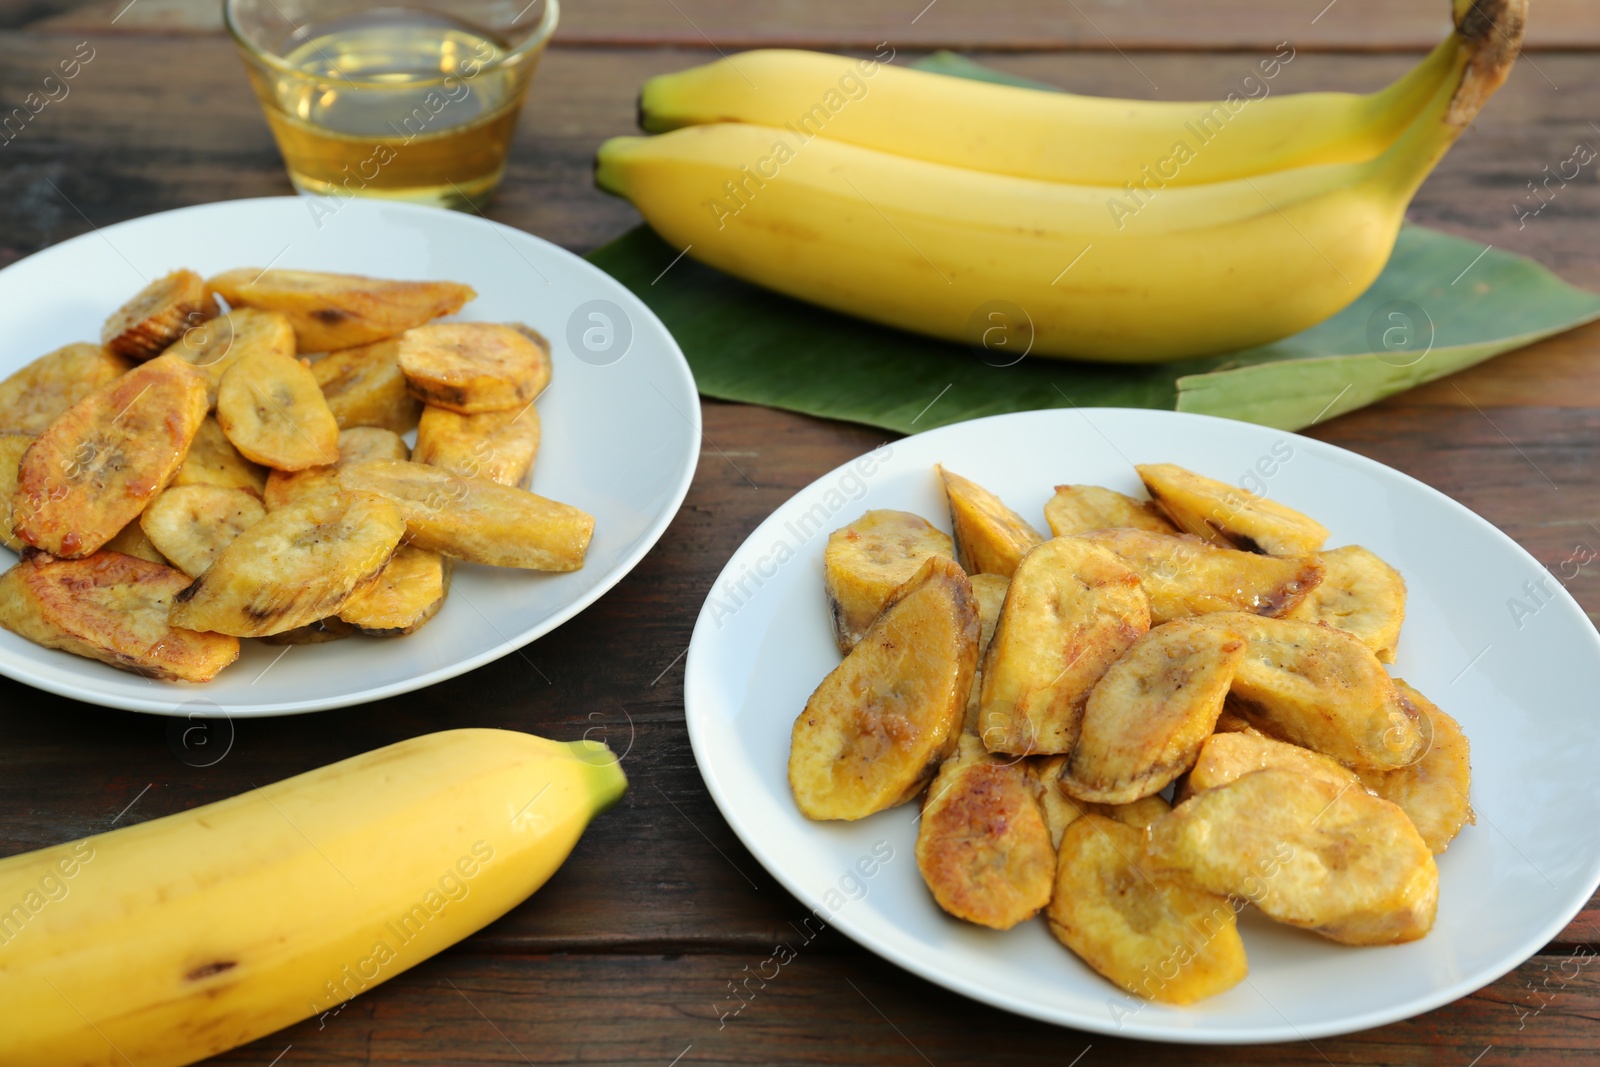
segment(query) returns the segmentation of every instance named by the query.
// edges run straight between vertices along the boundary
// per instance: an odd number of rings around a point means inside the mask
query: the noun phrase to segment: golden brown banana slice
[[[38,358],[0,382],[0,433],[39,434],[69,408],[95,391],[127,372],[133,364],[96,344],[74,343],[63,347]]]
[[[1225,703],[1223,713],[1219,716],[1214,733],[1227,733],[1245,731],[1255,731],[1248,721],[1234,711]]]
[[[923,804],[916,846],[917,867],[939,906],[950,915],[990,928],[1006,930],[1034,916],[1050,901],[1056,854],[1027,770],[1018,760],[1002,760],[987,753],[976,737],[963,734],[956,754],[945,762],[928,790]]]
[[[870,627],[896,589],[916,573],[928,557],[935,555],[954,558],[951,538],[914,513],[892,510],[872,510],[830,534],[824,554],[824,579],[835,639],[840,651],[847,654]],[[419,430],[419,454],[423,441]]]
[[[288,319],[279,313],[249,308],[238,308],[189,329],[162,353],[183,360],[196,368],[207,380],[209,406],[215,408],[222,376],[233,363],[250,354],[268,352],[292,358],[296,352],[294,333]]]
[[[20,562],[0,578],[0,625],[41,646],[59,649],[154,678],[206,683],[239,656],[239,642],[234,637],[179,629],[169,624],[168,615],[173,598],[189,583],[184,575],[167,567],[118,552],[103,551],[81,560],[58,560],[42,554]]]
[[[117,552],[171,568],[171,563],[159,551],[145,534],[138,519],[129,523],[114,537],[103,546],[102,552]]]
[[[1060,775],[1069,757],[1063,754],[1047,756],[1022,758],[1019,762],[1026,770],[1035,790],[1045,822],[1049,830],[1053,848],[1059,850],[1065,828],[1092,809],[1092,805],[1085,805],[1068,796],[1060,787]]]
[[[934,555],[903,585],[864,637],[815,690],[793,726],[788,771],[790,786],[799,809],[810,819],[858,819],[914,798],[955,747],[976,661],[980,624],[969,579],[954,561]]]
[[[1433,925],[1438,897],[1438,872],[1428,847],[1401,808],[1354,785],[1340,786],[1283,769],[1271,768],[1250,773],[1228,784],[1196,794],[1149,828],[1149,852],[1155,866],[1183,871],[1208,891],[1246,898],[1275,920],[1311,930],[1336,941],[1359,945],[1392,944],[1421,939]]]
[[[1353,634],[1371,647],[1381,662],[1393,664],[1405,614],[1406,585],[1399,572],[1366,548],[1351,545],[1323,552],[1320,557],[1324,566],[1324,579],[1300,604],[1287,613],[1286,617],[1321,623]]]
[[[1352,767],[1391,770],[1411,764],[1423,755],[1425,744],[1421,711],[1399,690],[1368,647],[1346,632],[1298,620],[1261,618],[1243,612],[1209,616],[1208,621],[1243,634],[1250,645],[1237,667],[1231,689],[1230,707],[1259,730],[1275,737],[1320,752]]]
[[[410,453],[402,438],[393,431],[376,427],[355,427],[339,432],[338,459],[335,464],[314,467],[295,472],[273,471],[267,479],[263,500],[268,511],[275,510],[313,494],[339,491],[338,470],[362,462],[381,459],[407,460]]]
[[[1204,790],[1222,786],[1255,771],[1271,768],[1286,770],[1304,777],[1319,779],[1340,788],[1361,784],[1357,774],[1329,757],[1299,746],[1276,740],[1247,726],[1239,731],[1215,734],[1204,743],[1193,766],[1183,780],[1175,798],[1179,803]]]
[[[1123,805],[1159,792],[1193,764],[1220,715],[1237,663],[1246,650],[1246,640],[1237,632],[1195,619],[1180,619],[1151,629],[1110,666],[1089,695],[1078,740],[1062,779],[1062,788],[1079,800]]]
[[[137,517],[148,502],[166,487],[176,474],[205,415],[205,382],[181,361],[157,357],[109,383],[71,407],[44,431],[24,455],[12,509],[18,539],[63,559],[91,555]]]
[[[1149,610],[1137,576],[1110,553],[1078,538],[1057,538],[1039,545],[1025,556],[1013,575],[992,641],[983,659],[978,732],[989,751],[1020,755],[1070,752],[1077,740],[1083,709],[1092,687],[1119,656],[1150,628]]]
[[[1109,804],[1088,804],[1086,813],[1099,814],[1113,819],[1140,830],[1147,828],[1158,818],[1171,810],[1171,805],[1159,795],[1149,795],[1127,803]]]
[[[1184,531],[1207,540],[1248,551],[1283,556],[1308,556],[1318,553],[1330,533],[1325,527],[1299,512],[1250,491],[1195,473],[1172,463],[1135,465],[1150,495],[1171,521]]]
[[[513,487],[525,487],[531,472],[540,442],[541,424],[536,407],[530,404],[518,409],[472,415],[463,415],[438,407],[426,406],[419,422],[414,460],[468,477],[480,477]]]
[[[979,670],[975,673],[966,708],[963,730],[976,736],[979,732],[979,711],[981,703],[981,663],[993,636],[1009,585],[1009,579],[996,575],[978,574],[970,577],[980,617],[981,630],[979,649]]]
[[[172,485],[209,485],[246,490],[260,497],[264,491],[268,471],[244,457],[228,439],[215,418],[208,416],[200,425]]]
[[[410,394],[398,363],[399,342],[396,338],[332,352],[312,363],[311,369],[340,428],[345,429],[361,426],[381,427],[402,435],[417,426],[423,405]]]
[[[227,437],[245,457],[277,470],[296,471],[337,462],[339,428],[310,369],[296,359],[271,352],[256,352],[235,361],[224,374],[219,388],[216,418]]]
[[[1427,720],[1430,742],[1426,753],[1415,763],[1395,771],[1360,771],[1361,780],[1373,792],[1403,809],[1434,854],[1443,852],[1466,823],[1476,823],[1470,803],[1470,774],[1469,743],[1457,722],[1407,683],[1397,679],[1395,684]]]
[[[1248,967],[1233,905],[1224,897],[1199,888],[1180,875],[1151,869],[1144,856],[1144,831],[1104,815],[1088,814],[1069,825],[1063,834],[1054,889],[1047,915],[1052,934],[1100,974],[1129,993],[1164,1003],[1189,1004],[1227,990],[1245,978]]]
[[[399,340],[398,362],[413,396],[429,405],[468,415],[519,408],[531,403],[550,382],[549,346],[537,335],[506,324],[472,322],[435,324],[408,330]]]
[[[369,461],[340,469],[339,480],[345,489],[377,493],[399,506],[410,534],[410,544],[474,563],[543,571],[569,571],[581,569],[593,531],[594,518],[577,508],[479,478],[465,478],[425,465],[401,461]]]
[[[266,512],[259,499],[247,490],[209,485],[170,486],[146,508],[139,523],[150,542],[175,567],[193,579],[201,576],[236,537],[264,517]]]
[[[970,480],[937,465],[950,510],[956,557],[969,574],[990,573],[1010,578],[1024,555],[1045,539],[1035,529],[991,492]]]
[[[233,307],[251,307],[284,313],[291,322],[300,352],[321,352],[355,347],[391,337],[443,315],[452,314],[477,295],[469,286],[444,281],[394,281],[354,275],[293,270],[242,268],[211,278],[207,284]]]
[[[181,268],[151,282],[107,319],[102,329],[102,344],[113,353],[137,361],[149,360],[179,341],[186,330],[200,325],[217,315],[219,309],[214,296],[207,288],[203,279],[193,271]]]
[[[1091,485],[1059,485],[1044,510],[1047,523],[1054,536],[1066,536],[1098,530],[1129,527],[1158,533],[1175,534],[1177,530],[1151,502],[1139,500],[1103,487]]]
[[[21,434],[0,435],[0,543],[15,552],[21,552],[24,544],[16,537],[13,526],[12,505],[18,482],[22,457],[34,440],[33,436]]]
[[[398,549],[376,581],[356,592],[340,609],[339,619],[364,633],[375,636],[394,636],[411,634],[436,615],[442,606],[448,591],[452,566],[450,558],[437,553],[405,545]]]
[[[396,507],[372,494],[340,492],[312,497],[273,512],[241,533],[203,574],[179,595],[172,609],[173,625],[251,638],[278,634],[337,614],[349,597],[378,576],[405,534],[405,525]]]
[[[1149,599],[1152,622],[1158,624],[1186,616],[1225,611],[1247,611],[1276,617],[1293,609],[1322,580],[1323,568],[1317,557],[1273,557],[1212,545],[1192,536],[1160,534],[1138,529],[1111,529],[1076,535],[1111,551],[1138,574]]]
[[[260,638],[263,643],[274,646],[323,644],[348,638],[356,632],[356,628],[336,617],[331,617],[302,626]]]

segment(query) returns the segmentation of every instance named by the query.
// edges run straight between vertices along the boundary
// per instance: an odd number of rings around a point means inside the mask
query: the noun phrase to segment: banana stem
[[[1504,81],[1517,54],[1524,30],[1527,0],[1456,0],[1458,9],[1465,8],[1454,35],[1461,43],[1454,60],[1458,76],[1445,80],[1406,131],[1373,163],[1378,180],[1389,182],[1408,199],[1458,137],[1465,131],[1484,103]]]
[[[1519,52],[1525,29],[1528,0],[1454,0],[1457,34],[1462,38],[1470,57],[1468,68],[1458,87],[1443,121],[1462,130],[1471,123],[1484,103],[1503,83]]]

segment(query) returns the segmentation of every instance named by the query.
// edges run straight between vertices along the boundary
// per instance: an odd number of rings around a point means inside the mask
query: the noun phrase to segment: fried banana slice
[[[274,646],[323,644],[348,638],[356,632],[356,628],[336,617],[332,617],[279,633],[265,636],[260,639],[263,643]]]
[[[914,798],[955,748],[978,654],[980,623],[969,579],[953,560],[933,555],[899,590],[864,637],[815,690],[793,726],[788,769],[789,783],[798,808],[807,818],[855,820]]]
[[[935,555],[954,558],[951,538],[914,513],[892,510],[872,510],[830,534],[824,554],[824,581],[836,643],[842,653],[848,653],[868,630],[896,589],[916,574],[926,559]],[[423,443],[419,430],[419,454]]]
[[[1325,527],[1299,512],[1247,490],[1197,474],[1173,463],[1137,465],[1135,469],[1155,502],[1179,529],[1204,539],[1243,550],[1279,556],[1303,557],[1318,554],[1330,533]]]
[[[998,575],[978,574],[970,577],[979,611],[981,629],[979,649],[979,669],[975,674],[967,705],[963,730],[976,736],[979,731],[979,713],[981,702],[981,666],[983,658],[992,639],[1009,585],[1009,580]]]
[[[1056,853],[1027,770],[1020,762],[991,756],[974,735],[963,734],[956,754],[945,762],[929,788],[923,804],[916,847],[918,869],[940,907],[951,916],[1003,931],[1036,915],[1050,900]]]
[[[1443,853],[1465,824],[1476,822],[1470,803],[1470,746],[1458,723],[1406,682],[1395,680],[1403,695],[1422,713],[1428,724],[1429,748],[1419,761],[1396,771],[1359,771],[1362,782],[1379,796],[1399,806],[1411,820],[1433,854]]]
[[[1044,510],[1046,521],[1054,536],[1068,536],[1097,530],[1130,527],[1157,533],[1174,534],[1179,532],[1151,502],[1139,500],[1107,488],[1091,485],[1059,485]]]
[[[548,346],[539,335],[511,325],[475,322],[435,324],[408,330],[399,340],[398,363],[412,395],[427,405],[466,415],[520,408],[532,402],[549,383],[551,366]]]
[[[1086,814],[1090,813],[1103,815],[1140,830],[1147,828],[1158,818],[1171,810],[1171,806],[1159,795],[1150,795],[1127,803],[1111,804],[1088,804]]]
[[[1045,822],[1050,832],[1052,847],[1058,850],[1066,828],[1094,807],[1081,803],[1068,796],[1060,787],[1060,776],[1069,757],[1063,754],[1024,758],[1019,762],[1026,770],[1033,784]]]
[[[1078,538],[1057,538],[1039,545],[1023,558],[1012,578],[992,641],[983,659],[978,732],[989,751],[1020,755],[1070,752],[1077,740],[1082,713],[1091,689],[1111,664],[1150,628],[1149,609],[1137,576],[1110,553]]]
[[[233,637],[176,628],[168,623],[169,604],[189,582],[183,574],[162,565],[117,552],[103,551],[81,560],[60,560],[41,554],[19,563],[0,577],[0,625],[41,646],[59,649],[154,678],[176,681],[207,682],[239,656],[239,642]]]
[[[399,342],[396,338],[332,352],[311,364],[311,369],[340,428],[347,429],[359,426],[381,427],[402,435],[416,427],[424,406],[408,390],[398,363]]]
[[[521,409],[466,415],[431,406],[425,407],[418,426],[415,461],[469,477],[481,477],[512,487],[525,488],[533,467],[541,438],[541,423],[536,407],[531,404]]]
[[[301,353],[351,348],[391,337],[441,316],[452,314],[477,295],[469,286],[443,281],[392,281],[361,276],[294,270],[241,268],[211,278],[207,285],[226,299],[230,307],[249,307],[280,312],[289,318]]]
[[[313,494],[339,491],[338,470],[362,462],[381,459],[407,460],[410,453],[402,438],[393,431],[376,427],[355,427],[339,432],[338,459],[335,464],[314,467],[294,472],[274,471],[268,476],[263,498],[267,511],[275,510]]]
[[[1357,774],[1331,758],[1302,747],[1273,739],[1249,727],[1239,731],[1215,734],[1202,745],[1199,755],[1176,794],[1179,803],[1204,790],[1222,786],[1255,771],[1271,768],[1286,770],[1302,777],[1315,778],[1341,788],[1361,785]]]
[[[1200,889],[1178,874],[1151,870],[1144,857],[1143,831],[1103,815],[1089,814],[1068,826],[1062,839],[1054,890],[1047,914],[1051,934],[1099,973],[1127,992],[1158,1002],[1185,1005],[1225,991],[1244,979],[1248,967],[1232,904],[1225,897]]]
[[[1207,621],[1243,634],[1250,646],[1236,668],[1229,707],[1253,726],[1271,736],[1320,752],[1352,767],[1391,771],[1419,760],[1425,748],[1422,713],[1394,683],[1370,649],[1349,633],[1300,620],[1262,618],[1242,612],[1209,616]]]
[[[1088,696],[1079,737],[1061,782],[1064,789],[1079,800],[1123,805],[1157,793],[1194,764],[1203,743],[1211,736],[1247,641],[1239,633],[1195,619],[1179,619],[1154,628],[1137,640],[1105,673]]]
[[[217,315],[219,309],[214,296],[202,278],[192,271],[181,268],[151,282],[106,320],[101,333],[102,344],[112,353],[137,361],[155,358],[181,339],[186,330],[200,325]]]
[[[1159,534],[1137,529],[1110,529],[1075,535],[1111,551],[1138,574],[1149,599],[1152,623],[1158,625],[1176,618],[1222,611],[1246,611],[1275,616],[1288,612],[1322,581],[1323,569],[1318,558],[1271,557],[1212,545],[1192,536]]]
[[[1359,945],[1393,944],[1420,939],[1433,925],[1438,897],[1438,872],[1428,846],[1401,809],[1355,785],[1341,786],[1271,767],[1195,795],[1149,827],[1149,853],[1155,866],[1183,871],[1206,890],[1248,899],[1274,920],[1311,930],[1340,943]]]
[[[370,461],[341,468],[339,477],[342,488],[377,493],[399,506],[410,534],[410,544],[474,563],[542,571],[569,571],[581,569],[593,531],[594,518],[577,508],[479,478],[466,478],[420,464],[401,461]]]
[[[244,457],[228,439],[215,418],[208,416],[200,425],[172,485],[209,485],[247,490],[260,498],[266,485],[267,471]]]
[[[139,516],[145,506],[173,480],[205,415],[205,382],[181,361],[157,357],[109,383],[72,406],[43,432],[24,455],[12,507],[17,538],[60,558],[79,558],[93,553]]]
[[[140,520],[140,525],[150,542],[176,568],[192,578],[199,578],[239,535],[267,514],[260,500],[247,490],[208,485],[170,486],[147,507]]]
[[[1352,633],[1371,648],[1382,663],[1394,663],[1405,613],[1406,589],[1404,579],[1396,569],[1365,548],[1353,545],[1325,551],[1320,556],[1325,569],[1323,580],[1301,603],[1287,613],[1285,617],[1320,623]]]
[[[315,496],[271,513],[236,537],[209,568],[177,597],[172,609],[173,625],[243,637],[263,637],[295,629],[336,614],[352,594],[377,578],[406,532],[398,508],[373,494],[339,492]]]
[[[132,363],[96,344],[76,343],[67,345],[38,358],[0,382],[0,433],[38,435],[70,407],[128,371]]]
[[[374,582],[356,592],[340,609],[339,619],[371,636],[395,636],[411,634],[436,615],[442,606],[448,591],[452,566],[450,558],[437,553],[405,545],[400,547]]]
[[[1005,505],[992,493],[975,483],[940,466],[936,466],[949,503],[957,559],[970,574],[989,573],[1010,578],[1024,555],[1045,539],[1032,526]]]
[[[30,435],[19,434],[0,435],[0,544],[20,554],[24,544],[15,536],[12,507],[20,472],[21,458],[35,439]]]
[[[215,409],[222,377],[232,364],[248,355],[265,352],[292,358],[296,353],[294,333],[287,318],[281,314],[249,308],[237,308],[189,329],[162,353],[186,361],[205,377],[208,389],[208,404]]]
[[[129,523],[114,537],[103,546],[102,552],[117,552],[171,568],[171,563],[160,552],[145,534],[138,519]]]
[[[218,392],[216,418],[227,437],[246,458],[277,470],[296,471],[337,462],[339,428],[310,369],[296,359],[273,352],[255,352],[236,360],[224,374]]]
[[[1234,711],[1225,703],[1224,709],[1215,726],[1214,733],[1226,733],[1255,730],[1248,721]]]

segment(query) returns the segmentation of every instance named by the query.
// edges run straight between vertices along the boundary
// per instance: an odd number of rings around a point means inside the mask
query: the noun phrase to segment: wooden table
[[[355,709],[239,724],[226,759],[195,769],[173,755],[164,719],[94,709],[0,680],[0,855],[26,850],[189,808],[405,737],[455,726],[501,726],[569,738],[602,721],[633,782],[625,801],[596,824],[552,883],[496,925],[344,1007],[218,1058],[240,1064],[452,1063],[967,1063],[1026,1062],[1481,1064],[1594,1062],[1600,1050],[1600,971],[1590,965],[1600,936],[1594,904],[1532,960],[1469,998],[1410,1021],[1338,1039],[1229,1050],[1150,1045],[1052,1028],[977,1005],[904,973],[830,931],[814,941],[736,1017],[718,1022],[732,983],[769,956],[806,912],[740,846],[705,792],[685,736],[681,683],[691,623],[722,562],[765,515],[811,479],[879,442],[880,432],[762,409],[705,402],[706,451],[687,503],[659,546],[628,579],[583,615],[519,654],[423,692]],[[589,160],[602,137],[632,130],[638,82],[725,51],[772,42],[842,48],[958,48],[1008,70],[1095,94],[1219,98],[1258,55],[1289,39],[1298,51],[1276,88],[1374,88],[1402,70],[1443,34],[1443,0],[1224,0],[1200,6],[1177,0],[962,0],[741,4],[731,0],[570,0],[558,46],[545,59],[493,217],[585,252],[634,223],[632,209],[592,189]],[[9,110],[83,40],[96,51],[63,98],[0,148],[0,265],[96,226],[182,205],[291,191],[212,0],[12,0],[0,7],[0,98]],[[1600,548],[1600,326],[1589,327],[1318,427],[1311,433],[1413,474],[1487,517],[1552,568],[1582,545]],[[1599,20],[1586,0],[1541,0],[1533,9],[1530,55],[1417,197],[1414,219],[1538,258],[1575,283],[1600,290],[1600,185],[1588,170],[1520,229],[1513,205],[1580,140],[1600,145]],[[1600,595],[1593,564],[1566,584],[1594,618]]]

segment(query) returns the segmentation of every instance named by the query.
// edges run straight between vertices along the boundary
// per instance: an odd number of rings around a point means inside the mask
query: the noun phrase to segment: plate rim
[[[928,965],[895,945],[879,940],[858,915],[830,910],[828,922],[866,950],[936,985],[999,1009],[1053,1025],[1109,1036],[1176,1044],[1213,1045],[1251,1045],[1308,1040],[1355,1033],[1421,1015],[1462,998],[1502,978],[1544,948],[1576,916],[1600,888],[1600,852],[1591,858],[1586,888],[1570,907],[1563,905],[1538,931],[1538,946],[1526,956],[1518,956],[1502,967],[1497,963],[1475,977],[1463,978],[1393,1006],[1298,1027],[1285,1018],[1282,1027],[1253,1030],[1182,1031],[1133,1019],[1113,1022],[1072,1012],[1050,1012],[1011,1002],[1002,994],[952,972]],[[810,897],[737,815],[738,806],[721,781],[708,754],[709,716],[692,708],[705,665],[713,620],[713,599],[747,549],[769,532],[780,511],[795,499],[839,477],[863,457],[856,456],[818,476],[778,506],[737,547],[715,579],[697,618],[686,657],[684,691],[686,726],[698,771],[721,815],[758,863],[803,905],[820,912],[824,901]],[[1268,426],[1199,413],[1123,407],[1095,407],[1093,411],[1166,421],[1188,422],[1200,428],[1218,423],[1291,438],[1313,451],[1328,450],[1364,471],[1395,477],[1481,527],[1538,569],[1544,566],[1504,531],[1449,495],[1404,472],[1339,445]],[[973,425],[1079,416],[1098,432],[1086,410],[1074,406],[997,414],[938,427],[896,440],[895,445],[934,435],[970,432]],[[1557,598],[1581,617],[1584,612],[1565,586],[1557,583]],[[1585,636],[1596,658],[1600,661],[1600,632],[1591,626]]]
[[[588,260],[544,238],[479,214],[470,214],[400,201],[354,197],[340,200],[340,212],[352,208],[358,213],[396,212],[434,218],[442,215],[512,243],[523,239],[576,263],[578,272],[603,279],[622,293],[627,314],[655,324],[667,343],[668,366],[678,370],[694,401],[689,412],[678,412],[690,423],[692,444],[676,487],[633,545],[596,584],[533,627],[473,655],[408,679],[359,691],[358,696],[257,703],[212,710],[190,706],[205,699],[205,684],[170,683],[177,688],[162,690],[168,699],[123,698],[35,674],[9,657],[0,655],[0,675],[35,689],[91,705],[161,717],[216,718],[263,718],[304,714],[365,705],[439,684],[506,656],[561,627],[614,588],[652,551],[680,512],[698,468],[703,427],[697,380],[675,337],[649,306],[628,288]],[[7,275],[42,256],[62,254],[77,245],[115,238],[117,229],[159,219],[232,210],[259,205],[290,205],[320,198],[294,194],[213,201],[168,209],[99,226],[36,251],[0,269],[0,286],[5,286]],[[190,699],[175,706],[170,698],[185,695]]]

